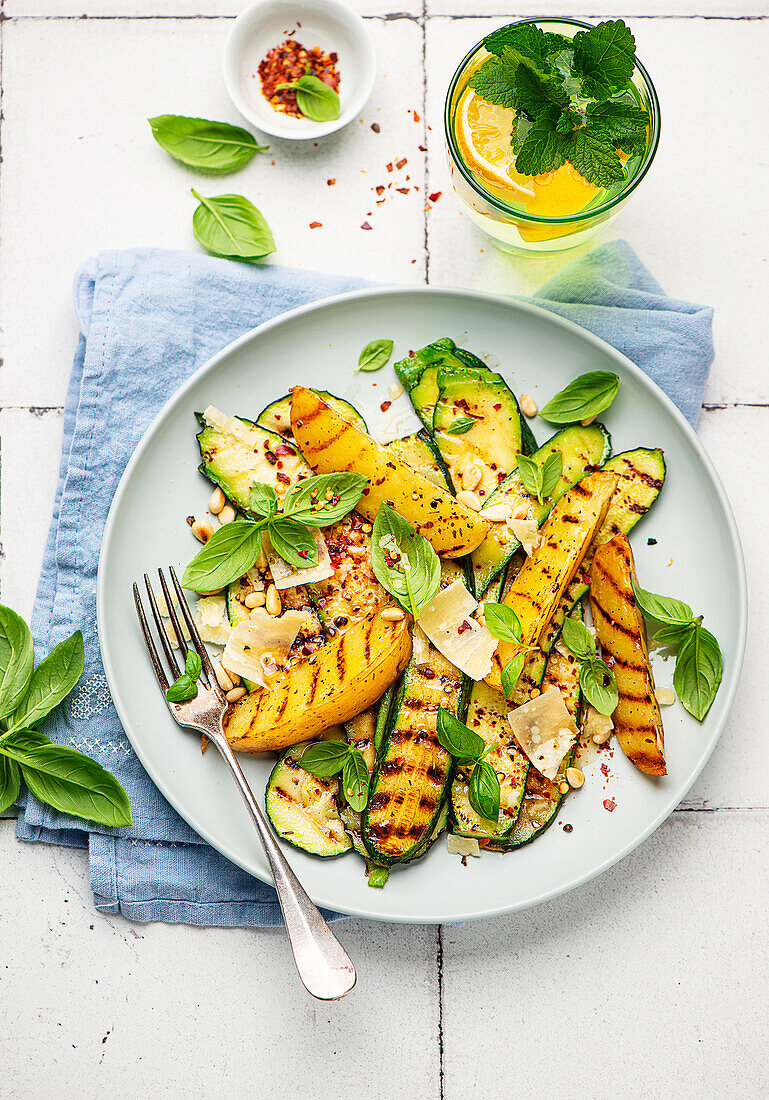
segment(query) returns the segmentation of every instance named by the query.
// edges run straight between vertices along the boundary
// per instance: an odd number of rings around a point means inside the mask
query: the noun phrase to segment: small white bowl
[[[223,60],[224,80],[230,96],[239,112],[258,129],[274,137],[298,140],[315,139],[335,132],[359,114],[371,94],[376,70],[376,59],[372,39],[363,19],[340,0],[258,0],[237,17],[226,41]],[[264,96],[258,71],[259,64],[272,47],[281,45],[290,35],[307,48],[318,47],[325,52],[337,52],[340,77],[340,115],[336,120],[320,123],[287,115],[272,108]]]

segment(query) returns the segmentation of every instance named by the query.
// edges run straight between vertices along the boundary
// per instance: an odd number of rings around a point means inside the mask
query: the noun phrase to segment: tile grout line
[[[438,1042],[439,1064],[439,1100],[444,1100],[444,1088],[445,1084],[444,1075],[445,1070],[444,1061],[444,1042],[443,1019],[444,985],[443,979],[444,973],[443,944],[443,926],[439,924],[437,928],[437,956],[436,954],[438,973]]]
[[[427,151],[427,78],[426,55],[426,36],[428,15],[427,10],[427,0],[422,0],[421,28],[422,34],[421,54],[422,66],[422,108],[423,146]],[[423,245],[425,260],[424,282],[429,285],[430,267],[428,216],[428,196],[430,192],[429,181],[429,165],[428,152],[426,151],[422,154],[424,167],[423,188]]]
[[[185,14],[157,14],[153,15],[131,14],[92,15],[86,14],[58,14],[40,15],[25,13],[18,15],[6,15],[0,2],[0,22],[43,21],[168,21],[216,20],[234,21],[236,15],[209,13]],[[643,13],[625,13],[626,18],[634,20],[691,20],[741,22],[757,22],[769,20],[769,15],[745,15],[681,13],[648,15]],[[364,19],[387,21],[405,19],[419,22],[425,17],[453,20],[506,18],[501,14],[482,15],[476,12],[466,13],[424,12],[424,2],[422,15],[406,12],[396,12],[362,15]],[[587,13],[583,17],[587,19],[602,19],[606,16]]]

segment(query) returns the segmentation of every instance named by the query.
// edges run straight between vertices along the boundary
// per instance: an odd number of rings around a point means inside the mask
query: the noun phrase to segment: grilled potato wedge
[[[613,670],[619,691],[619,701],[613,717],[617,738],[623,751],[635,766],[648,775],[666,775],[662,722],[649,660],[644,620],[636,604],[632,587],[634,566],[631,548],[625,534],[619,534],[596,550],[590,573],[590,600],[593,620],[606,663]]]
[[[536,645],[546,628],[564,590],[576,573],[592,542],[596,531],[604,520],[617,480],[617,474],[598,471],[577,482],[556,504],[541,531],[540,543],[526,560],[503,601],[515,611],[521,624],[524,645]],[[493,668],[485,680],[490,686],[501,690],[501,670],[519,649],[514,644],[502,641],[495,654]],[[530,689],[540,684],[524,682],[525,669],[519,680],[513,701],[518,705],[528,698]]]
[[[306,460],[318,474],[352,471],[367,475],[371,480],[355,510],[373,523],[382,503],[386,502],[413,525],[430,543],[437,553],[451,558],[463,556],[476,548],[488,533],[489,527],[475,511],[457,502],[452,496],[396,457],[364,432],[349,423],[311,389],[294,387],[291,414],[294,437]]]
[[[329,642],[308,659],[299,662],[275,676],[268,690],[252,693],[228,707],[223,720],[225,734],[234,750],[248,752],[278,750],[316,736],[328,727],[349,720],[374,703],[401,672],[409,660],[412,646],[408,618],[392,623],[375,614],[371,619],[358,622]]]

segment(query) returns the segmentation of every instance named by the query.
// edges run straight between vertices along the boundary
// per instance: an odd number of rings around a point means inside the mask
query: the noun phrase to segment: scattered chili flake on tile
[[[434,203],[441,197],[442,193],[441,191],[430,193],[429,198],[430,202]]]
[[[329,178],[331,179],[327,179],[327,185],[330,186],[335,185],[337,179],[333,178]]]
[[[396,188],[397,191],[403,194],[408,194],[410,189],[411,188],[405,187],[400,187]]]
[[[318,221],[314,221],[310,223],[309,224],[309,228],[313,229],[317,228],[322,227],[322,223]]]
[[[372,226],[366,221],[361,225],[361,230],[371,230]]]
[[[381,129],[380,125],[376,122],[371,124],[371,130],[375,133],[380,133]]]
[[[383,185],[377,185],[375,188],[377,195],[381,196],[385,190],[385,186]]]
[[[427,151],[427,147],[423,145],[418,145],[418,150],[422,152],[426,152]]]
[[[394,163],[398,169],[402,169],[407,163],[407,158],[402,158]]]
[[[386,165],[386,168],[388,172],[392,172],[393,170],[393,166],[392,162],[391,162]]]
[[[611,798],[603,800],[603,804],[604,808],[609,812],[613,812],[617,805],[615,801]]]
[[[393,402],[387,400],[381,403],[380,408],[383,413],[387,412]]]
[[[281,45],[273,47],[260,62],[258,69],[264,96],[275,110],[297,118],[303,117],[297,103],[295,91],[278,89],[278,85],[295,81],[309,71],[338,93],[340,82],[340,75],[337,68],[338,56],[336,52],[326,53],[317,47],[306,48],[292,38],[287,38]]]
[[[416,110],[413,110],[413,120],[416,124],[417,123],[421,121],[420,116]]]
[[[563,826],[563,831],[567,833],[571,833],[573,830],[573,826],[568,823]]]
[[[609,778],[610,772],[607,764],[605,762],[601,764],[600,769],[604,777]]]

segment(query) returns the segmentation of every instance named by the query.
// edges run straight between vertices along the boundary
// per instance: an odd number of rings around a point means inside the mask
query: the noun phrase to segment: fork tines
[[[168,569],[178,605],[190,636],[190,641],[201,659],[203,671],[201,675],[204,685],[219,693],[220,691],[209,656],[201,640],[186,599],[173,567],[169,565]],[[144,579],[150,607],[162,648],[171,671],[172,680],[178,679],[183,670],[177,660],[161,615],[149,577],[145,572]],[[134,582],[133,591],[136,609],[145,642],[157,680],[164,694],[168,689],[169,684],[146,618],[138,586]],[[158,569],[158,577],[172,627],[176,636],[182,657],[186,660],[189,647],[176,610],[175,604],[162,570]]]

